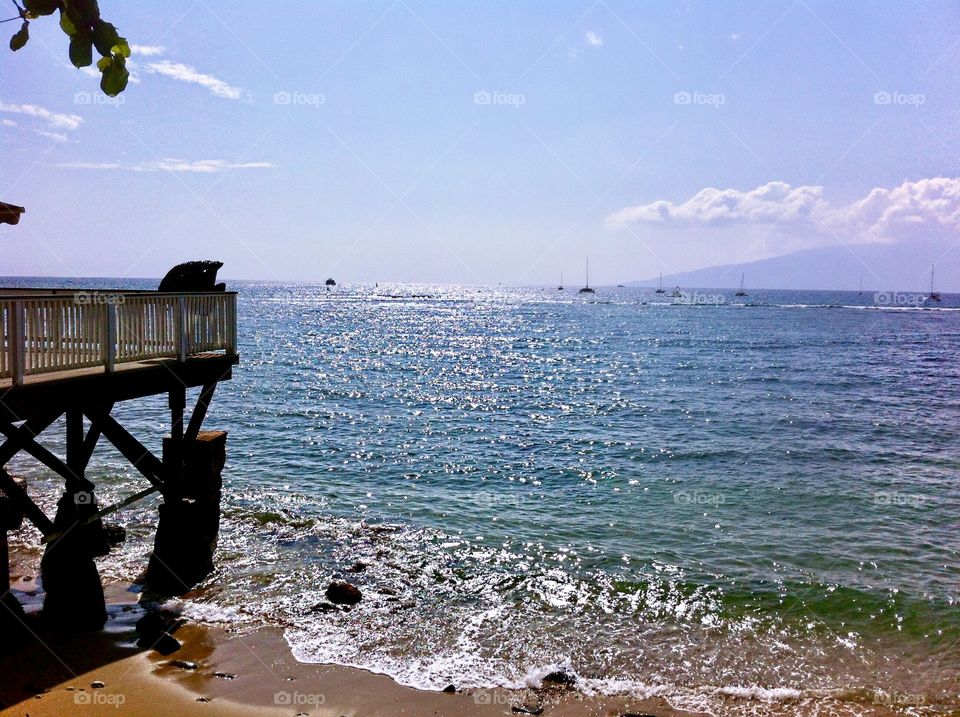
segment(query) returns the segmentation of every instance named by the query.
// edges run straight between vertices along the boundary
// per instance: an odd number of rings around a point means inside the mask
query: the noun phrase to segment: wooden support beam
[[[193,411],[186,431],[184,437],[185,441],[191,441],[196,439],[198,435],[217,386],[217,381],[203,386],[196,405]]]
[[[124,428],[109,414],[102,411],[98,413],[91,412],[86,414],[91,421],[102,433],[121,453],[155,488],[162,489],[165,474],[162,462],[157,458]]]
[[[184,433],[184,429],[183,422],[186,403],[186,386],[178,386],[169,390],[169,406],[171,413],[171,437],[175,440],[182,440]]]
[[[47,467],[65,479],[69,486],[84,490],[89,490],[93,487],[80,476],[76,475],[70,467],[44,447],[35,442],[34,438],[22,430],[23,426],[18,428],[5,421],[0,421],[0,433],[6,435],[9,440]]]
[[[84,438],[83,425],[83,414],[78,408],[69,408],[66,412],[66,463],[68,467],[78,478],[82,478],[87,464],[82,461],[82,454]]]
[[[0,489],[23,510],[24,514],[44,536],[51,535],[56,531],[53,524],[39,508],[29,497],[23,488],[4,470],[0,467]]]
[[[82,451],[82,460],[84,466],[88,465],[94,451],[101,435],[101,430],[99,426],[92,423],[83,442]],[[113,407],[113,404],[109,404],[104,410],[105,413],[109,414]]]
[[[46,414],[33,416],[21,425],[18,431],[31,438],[35,437],[41,433],[55,421],[60,417],[60,413],[51,412]],[[5,465],[21,448],[19,442],[8,439],[0,446],[0,466]]]

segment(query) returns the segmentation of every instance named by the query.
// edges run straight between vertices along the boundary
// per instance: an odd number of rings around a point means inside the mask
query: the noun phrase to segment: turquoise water
[[[582,690],[665,696],[676,705],[703,707],[733,697],[759,715],[774,702],[808,700],[852,710],[895,699],[917,713],[960,706],[960,443],[956,430],[960,397],[960,301],[949,295],[935,308],[913,300],[827,292],[689,292],[680,302],[647,289],[602,289],[586,299],[570,291],[442,286],[323,286],[238,283],[242,363],[216,396],[206,425],[230,431],[224,519],[218,571],[185,608],[204,619],[281,624],[298,659],[364,666],[418,687],[524,685],[556,665],[577,673]],[[121,514],[132,539],[100,566],[108,576],[134,578],[144,566],[155,519],[155,504]],[[146,443],[157,449],[167,420],[163,399],[115,411]],[[142,482],[106,451],[92,469],[105,500],[125,495]],[[364,590],[365,600],[350,613],[310,612],[333,577],[347,578]],[[368,566],[362,573],[345,572],[359,560]]]

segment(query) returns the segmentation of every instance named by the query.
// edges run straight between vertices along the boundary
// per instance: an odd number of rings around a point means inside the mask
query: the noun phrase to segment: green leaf
[[[126,58],[129,58],[131,54],[130,48],[126,38],[120,37],[118,41],[111,49],[111,54],[119,54]]]
[[[97,67],[101,72],[112,64],[113,60],[112,56],[108,56],[100,58],[97,62]]]
[[[112,54],[111,48],[117,44],[121,39],[114,25],[108,22],[100,20],[94,25],[93,40],[94,45],[99,53],[104,56],[108,56]]]
[[[92,62],[92,39],[79,33],[71,36],[69,48],[69,56],[72,64],[78,68],[89,66]]]
[[[125,64],[125,58],[121,55],[114,55],[111,59],[110,63],[101,69],[102,75],[100,85],[103,92],[111,97],[120,94],[126,88],[129,77],[129,73],[126,69]]]
[[[41,16],[50,15],[60,7],[58,0],[24,0],[23,6],[26,11],[34,15]]]
[[[29,38],[29,22],[24,21],[19,31],[11,37],[9,45],[12,51],[16,51],[22,48],[27,42]]]
[[[77,29],[73,22],[71,21],[66,12],[61,11],[60,16],[60,26],[64,33],[69,36],[76,35]]]

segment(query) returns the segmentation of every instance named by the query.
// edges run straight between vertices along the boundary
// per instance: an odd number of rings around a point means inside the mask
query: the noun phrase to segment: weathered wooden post
[[[45,593],[44,616],[58,626],[75,629],[99,629],[105,624],[107,617],[104,594],[94,558],[106,554],[109,550],[101,522],[96,516],[97,506],[94,494],[94,485],[84,478],[89,457],[85,451],[82,412],[77,408],[69,408],[66,412],[67,457],[66,464],[69,475],[65,482],[64,492],[58,503],[54,523],[58,536],[48,543],[41,564],[41,574]]]
[[[153,553],[147,570],[147,583],[156,591],[166,594],[183,594],[212,572],[219,528],[222,474],[226,458],[226,431],[189,431],[180,437],[175,428],[171,436],[164,439],[163,456],[166,477],[163,490],[164,502],[159,509],[160,516]]]
[[[7,533],[20,528],[24,517],[23,513],[11,498],[0,492],[0,651],[19,647],[26,635],[26,630],[23,623],[24,615],[22,607],[10,591],[10,566]]]

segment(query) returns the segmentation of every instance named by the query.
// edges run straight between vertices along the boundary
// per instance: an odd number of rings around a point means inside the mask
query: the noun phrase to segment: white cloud
[[[164,46],[153,46],[132,44],[134,45],[130,45],[131,55],[155,56],[163,54],[166,49]]]
[[[14,121],[9,119],[3,118],[0,122],[3,126],[10,127],[14,127],[18,124]]]
[[[165,60],[149,64],[147,68],[151,71],[173,79],[189,83],[193,83],[208,88],[215,96],[231,99],[240,99],[246,94],[241,88],[235,87],[211,75],[201,73],[191,66],[184,64]]]
[[[63,168],[95,170],[117,170],[124,169],[141,172],[163,171],[168,172],[213,173],[223,172],[236,169],[248,169],[275,168],[275,164],[268,162],[255,162],[237,163],[224,160],[204,160],[190,161],[181,159],[166,158],[156,161],[142,162],[138,164],[126,166],[118,163],[106,162],[90,162],[80,161],[59,163],[55,166]]]
[[[202,160],[192,161],[170,158],[165,158],[155,162],[144,163],[133,168],[138,171],[156,171],[202,173],[214,173],[237,169],[275,168],[275,164],[268,162],[256,162],[234,163],[223,160]]]
[[[37,135],[45,137],[59,143],[65,143],[68,139],[66,134],[54,132],[50,132],[42,130],[33,130]]]
[[[63,168],[87,169],[102,170],[111,170],[123,168],[120,164],[112,163],[80,162],[67,162],[65,163],[59,163],[55,166]]]
[[[593,31],[588,31],[586,34],[586,40],[589,45],[598,47],[603,45],[603,38],[597,33]]]
[[[890,241],[907,232],[948,228],[954,230],[960,228],[960,178],[937,177],[904,183],[891,189],[874,188],[864,198],[845,204],[830,204],[824,199],[822,186],[791,186],[783,182],[775,181],[748,191],[706,188],[680,204],[665,200],[625,208],[607,218],[608,227],[616,227],[631,224],[655,224],[677,227],[722,227],[727,226],[772,228],[785,231],[794,230],[816,234],[843,235],[847,238],[868,241]]]
[[[84,120],[78,115],[58,113],[36,105],[0,102],[0,111],[25,115],[44,120],[53,129],[76,130]]]
[[[732,33],[728,35],[728,39],[735,42],[736,41],[740,40],[742,36],[738,33]]]

